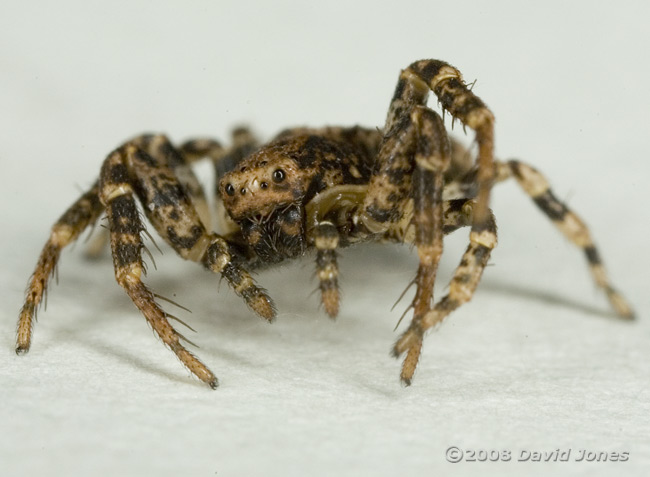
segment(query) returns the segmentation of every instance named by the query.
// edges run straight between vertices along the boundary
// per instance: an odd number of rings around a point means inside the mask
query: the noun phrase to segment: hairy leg
[[[155,300],[155,296],[144,284],[141,279],[144,269],[141,254],[144,246],[141,237],[144,227],[141,221],[134,197],[133,179],[126,163],[126,156],[135,154],[135,146],[127,146],[112,153],[106,160],[102,168],[100,182],[100,198],[106,209],[111,237],[111,244],[116,280],[140,310],[154,331],[192,373],[214,389],[218,384],[217,378],[203,363],[185,348],[181,342],[183,338],[170,324],[167,315]]]
[[[142,135],[128,142],[133,145],[153,158],[160,164],[170,169],[178,181],[183,187],[190,198],[194,208],[197,212],[202,223],[209,228],[211,220],[210,217],[210,211],[205,193],[199,181],[191,167],[194,157],[187,157],[180,152],[170,141],[165,135]]]
[[[410,326],[397,341],[393,348],[394,357],[407,353],[402,366],[401,379],[406,385],[410,385],[420,355],[424,333],[429,329],[439,323],[454,310],[471,299],[481,278],[484,269],[488,262],[491,251],[496,245],[497,241],[495,220],[490,211],[489,219],[479,232],[474,226],[470,233],[470,243],[463,256],[449,284],[449,293],[438,301],[433,308],[418,320],[413,320]],[[448,221],[443,225],[448,231],[456,228],[473,222],[473,215],[478,203],[473,200],[455,201],[447,207],[445,216]]]
[[[263,289],[256,286],[250,274],[233,263],[233,251],[223,236],[207,232],[205,227],[193,205],[193,200],[170,167],[131,144],[118,151],[119,159],[133,177],[133,181],[137,185],[135,192],[142,203],[146,216],[163,239],[182,257],[202,264],[208,269],[223,276],[237,293],[244,299],[248,306],[265,319],[272,320],[275,314],[272,302]]]
[[[137,210],[135,196],[141,201],[147,217],[162,237],[181,257],[201,263],[211,271],[220,273],[251,308],[267,320],[271,320],[275,315],[271,300],[262,289],[256,286],[249,274],[234,264],[230,246],[222,236],[207,233],[186,189],[176,176],[173,169],[164,160],[155,158],[131,142],[115,151],[106,160],[102,168],[100,183],[100,198],[106,209],[111,231],[111,244],[117,281],[123,288],[143,314],[154,330],[190,371],[213,388],[218,384],[216,378],[208,368],[182,345],[182,337],[170,324],[164,311],[155,301],[155,296],[141,281],[143,266],[141,255],[143,246],[140,234],[144,229]],[[163,137],[157,137],[161,147],[166,141]]]
[[[450,163],[451,157],[450,143],[441,118],[434,112],[423,107],[415,107],[412,116],[416,129],[415,169],[412,182],[413,210],[413,222],[415,226],[414,243],[418,250],[419,266],[416,278],[416,295],[413,303],[415,321],[420,320],[430,309],[438,263],[443,250],[443,205],[442,196],[444,184],[444,174]]]
[[[417,328],[430,310],[438,264],[443,251],[443,203],[442,198],[444,183],[444,174],[451,161],[451,153],[449,141],[441,117],[429,110],[419,107],[414,110],[414,118],[417,125],[416,167],[413,177],[413,222],[415,226],[414,243],[418,249],[419,265],[415,281],[416,285],[416,292],[412,305],[414,313],[410,328]],[[422,336],[419,336],[411,346],[405,359],[402,374],[402,381],[409,384],[418,361],[422,343]]]
[[[36,312],[39,305],[47,291],[49,279],[54,273],[62,249],[67,245],[75,241],[85,228],[95,223],[103,209],[98,196],[98,184],[96,183],[77,200],[57,221],[52,228],[50,236],[43,249],[39,258],[34,272],[27,287],[25,302],[21,310],[17,327],[16,354],[25,354],[30,348]]]
[[[229,148],[225,148],[217,141],[205,138],[188,140],[179,147],[179,151],[190,163],[207,157],[213,162],[215,173],[215,204],[216,228],[223,236],[238,231],[238,226],[229,218],[219,194],[219,181],[224,174],[235,168],[240,161],[255,150],[259,145],[259,141],[247,127],[237,127],[232,132],[232,143]]]
[[[497,163],[497,180],[504,180],[510,177],[514,177],[525,192],[564,235],[568,239],[583,250],[589,265],[591,274],[598,287],[605,292],[614,310],[621,316],[627,318],[634,318],[634,312],[623,296],[612,286],[607,275],[600,256],[587,227],[582,220],[555,196],[544,176],[531,166],[516,160]]]
[[[331,318],[335,318],[338,314],[340,301],[340,294],[338,282],[339,269],[338,268],[336,250],[339,244],[339,235],[337,230],[333,223],[328,221],[322,221],[315,226],[314,230],[310,234],[317,252],[316,263],[316,271],[319,282],[319,287],[321,294],[321,301],[326,312]]]
[[[434,91],[443,109],[451,114],[452,118],[460,120],[463,125],[475,130],[478,146],[478,171],[476,179],[478,184],[477,205],[473,217],[473,227],[480,231],[490,219],[489,204],[489,197],[494,175],[493,155],[494,143],[494,117],[481,99],[476,96],[464,82],[460,71],[445,62],[434,60],[420,60],[412,64],[401,73],[388,113],[384,134],[390,137],[392,130],[403,128],[400,124],[413,106],[426,104],[429,90]]]
[[[209,228],[211,220],[211,214],[203,188],[191,167],[191,163],[209,154],[216,155],[221,149],[220,144],[212,140],[196,140],[185,143],[185,150],[175,148],[166,136],[153,134],[143,134],[132,139],[126,143],[136,147],[153,158],[159,163],[170,169],[185,189],[186,193],[190,196],[192,203],[204,225]],[[108,231],[100,230],[85,252],[90,259],[98,256],[108,242]]]
[[[388,239],[413,241],[418,250],[419,265],[415,281],[417,289],[412,305],[414,313],[410,329],[420,329],[423,321],[430,314],[433,297],[433,288],[443,247],[443,194],[446,172],[451,162],[451,146],[442,119],[434,112],[421,104],[408,104],[408,115],[404,111],[390,128],[390,133],[385,137],[377,159],[378,166],[370,181],[359,220],[373,233],[383,232]],[[402,375],[403,381],[409,383],[418,360],[422,341],[421,332],[409,344]]]

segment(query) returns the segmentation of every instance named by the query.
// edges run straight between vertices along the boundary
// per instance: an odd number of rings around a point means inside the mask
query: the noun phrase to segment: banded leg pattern
[[[521,187],[532,199],[539,208],[570,241],[582,249],[588,262],[591,274],[598,287],[604,291],[617,314],[625,318],[634,318],[634,312],[623,296],[611,285],[600,256],[587,227],[581,219],[556,197],[552,191],[546,178],[539,172],[531,166],[517,160],[511,160],[505,163],[497,162],[497,168],[499,180],[503,180],[511,176],[515,178]]]
[[[273,302],[268,295],[265,289],[258,286],[253,279],[249,272],[241,268],[233,263],[233,257],[228,244],[225,239],[215,234],[211,234],[211,243],[203,257],[202,262],[207,269],[215,273],[219,273],[225,278],[236,294],[242,298],[248,307],[261,317],[269,322],[273,321],[276,315],[276,310]]]
[[[182,337],[170,324],[164,311],[155,301],[155,295],[140,281],[144,270],[141,255],[143,245],[140,235],[145,230],[138,213],[136,198],[140,201],[149,220],[164,240],[182,257],[202,264],[209,270],[220,273],[253,310],[269,321],[276,315],[272,302],[264,290],[256,286],[250,275],[233,263],[233,256],[226,240],[217,234],[208,234],[192,201],[192,196],[174,172],[174,165],[172,160],[176,154],[164,137],[158,136],[150,139],[144,150],[132,141],[114,151],[103,163],[100,180],[100,196],[108,216],[116,279],[163,341],[192,373],[213,388],[217,387],[217,379],[205,365],[182,345]],[[155,142],[159,147],[151,155],[145,149]],[[161,149],[170,154],[160,154]]]
[[[233,288],[246,302],[248,306],[265,319],[272,320],[275,314],[272,302],[263,289],[257,287],[249,273],[233,264],[233,257],[229,246],[224,238],[217,234],[207,232],[205,226],[193,204],[192,197],[168,165],[132,145],[128,145],[125,149],[123,160],[137,185],[136,193],[143,205],[146,215],[159,234],[181,257],[203,264],[207,269],[221,274]]]
[[[439,323],[454,310],[471,299],[477,287],[483,272],[488,262],[492,249],[497,245],[496,223],[491,210],[489,218],[480,232],[474,225],[470,233],[470,243],[463,256],[449,284],[449,293],[436,303],[434,307],[419,320],[413,320],[410,326],[397,341],[393,348],[393,354],[396,358],[406,352],[401,374],[401,379],[404,384],[410,385],[420,355],[424,333]],[[477,202],[473,200],[467,200],[460,208],[461,213],[459,219],[460,225],[473,222],[472,217],[477,206]],[[446,228],[453,229],[454,223],[444,223]],[[448,218],[454,218],[455,214],[450,214]]]
[[[414,312],[411,327],[417,327],[431,309],[431,303],[433,299],[433,291],[438,265],[443,249],[443,205],[442,196],[444,185],[444,174],[451,161],[450,143],[441,118],[434,112],[423,107],[417,107],[412,114],[417,131],[415,160],[416,164],[413,179],[413,185],[415,238],[414,243],[418,249],[419,263],[416,279],[416,293],[412,304]],[[402,371],[402,381],[409,385],[414,370],[419,359],[423,335],[420,335],[408,351],[402,369],[413,370],[408,376]]]
[[[391,130],[399,122],[401,117],[411,105],[418,104],[425,105],[429,90],[434,92],[444,110],[449,112],[453,118],[460,120],[462,124],[475,131],[478,145],[478,187],[477,204],[473,219],[474,226],[479,230],[490,220],[489,197],[494,177],[494,116],[480,98],[474,94],[465,83],[459,70],[440,60],[421,60],[413,63],[401,73],[389,111],[385,131]]]
[[[340,294],[338,282],[339,271],[338,267],[336,250],[339,243],[339,236],[336,228],[330,221],[322,221],[315,228],[313,234],[314,244],[317,251],[316,264],[317,268],[316,272],[319,280],[319,286],[321,293],[321,301],[326,312],[331,318],[335,318],[338,314],[340,301]]]
[[[17,327],[16,348],[16,354],[25,354],[30,348],[37,308],[46,294],[49,280],[54,273],[63,248],[76,240],[86,227],[95,223],[103,211],[98,194],[98,184],[96,183],[77,200],[58,220],[52,228],[50,236],[43,249],[27,288],[25,301],[20,313]]]
[[[185,348],[181,342],[183,338],[169,323],[167,315],[155,300],[155,296],[144,284],[141,279],[144,270],[141,254],[144,246],[140,235],[144,228],[137,209],[130,174],[125,162],[129,152],[133,154],[133,145],[116,151],[109,156],[102,167],[100,182],[100,198],[106,209],[111,236],[111,244],[116,280],[144,316],[154,331],[194,375],[214,389],[219,384],[216,376],[196,357]]]
[[[218,141],[207,138],[200,138],[188,140],[179,147],[179,151],[190,163],[203,158],[208,158],[213,162],[215,173],[215,206],[214,215],[217,221],[216,227],[222,234],[227,235],[235,232],[240,229],[232,220],[225,209],[219,193],[219,183],[222,176],[234,168],[242,159],[255,150],[258,145],[258,141],[250,130],[245,127],[237,127],[232,132],[232,145],[228,148],[224,148]]]
[[[419,266],[416,278],[416,294],[413,304],[415,321],[421,319],[430,308],[437,269],[443,248],[443,205],[442,196],[444,185],[444,174],[451,161],[451,152],[449,140],[442,120],[438,114],[420,105],[413,110],[412,116],[416,129],[415,171],[413,176],[412,191],[414,202],[413,222],[415,226],[415,236],[414,243],[418,250]]]

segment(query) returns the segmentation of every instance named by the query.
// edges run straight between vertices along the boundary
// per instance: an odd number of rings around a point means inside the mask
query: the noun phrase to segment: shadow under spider
[[[479,287],[479,292],[482,290],[504,295],[521,297],[552,305],[575,310],[597,316],[601,318],[611,319],[619,321],[630,321],[621,319],[614,311],[607,310],[604,303],[603,308],[594,306],[545,290],[537,289],[506,282],[490,280],[485,280]]]

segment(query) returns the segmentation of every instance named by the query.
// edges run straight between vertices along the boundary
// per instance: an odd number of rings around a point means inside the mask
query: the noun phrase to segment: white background
[[[2,235],[0,278],[0,474],[5,475],[338,475],[476,475],[613,475],[640,475],[650,464],[648,243],[649,64],[648,2],[544,2],[541,8],[518,2],[310,2],[81,2],[3,2],[0,6],[0,192]],[[525,159],[546,173],[559,196],[588,221],[613,279],[634,305],[639,317],[633,324],[616,319],[591,281],[581,253],[564,240],[513,183],[497,187],[492,202],[499,223],[500,240],[477,296],[428,337],[413,387],[398,384],[399,364],[387,354],[398,333],[392,331],[409,298],[389,310],[415,272],[416,258],[406,247],[369,246],[343,252],[341,259],[344,302],[338,321],[332,323],[318,307],[310,259],[258,275],[259,282],[270,290],[281,312],[273,326],[260,321],[217,279],[165,249],[146,280],[155,290],[191,308],[192,314],[169,308],[198,330],[189,337],[200,346],[198,354],[220,378],[221,387],[213,392],[193,378],[152,335],[145,322],[114,281],[109,257],[91,264],[83,259],[83,243],[62,254],[58,286],[52,285],[47,311],[41,310],[31,353],[19,358],[13,352],[15,323],[26,283],[52,223],[96,176],[104,155],[125,139],[143,131],[161,131],[178,141],[194,135],[211,135],[226,141],[232,124],[249,122],[264,139],[288,125],[359,124],[381,127],[400,69],[418,58],[441,58],[457,66],[497,116],[497,155]],[[449,447],[512,452],[511,462],[447,463],[444,451]],[[448,239],[436,293],[440,297],[468,238],[463,230]],[[572,450],[570,462],[545,463],[516,462],[522,451],[555,451]],[[580,450],[630,453],[628,462],[574,462]]]

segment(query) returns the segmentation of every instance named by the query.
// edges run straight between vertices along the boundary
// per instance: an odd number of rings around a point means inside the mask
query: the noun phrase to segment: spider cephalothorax
[[[142,282],[142,234],[145,230],[137,206],[138,200],[153,227],[181,257],[200,263],[207,269],[222,276],[255,313],[270,321],[275,317],[275,307],[265,291],[255,283],[248,271],[314,252],[322,304],[327,314],[335,318],[339,309],[337,249],[370,240],[412,243],[418,250],[419,263],[411,324],[392,348],[395,356],[406,354],[400,379],[409,385],[420,355],[424,333],[472,297],[496,242],[496,224],[488,203],[492,184],[512,177],[566,236],[584,251],[597,285],[603,289],[619,316],[632,317],[632,309],[610,284],[589,233],[582,221],[553,195],[545,178],[530,166],[515,160],[500,162],[493,157],[494,115],[465,84],[458,70],[442,61],[420,60],[401,72],[383,130],[359,127],[295,128],[284,131],[268,144],[260,147],[247,129],[236,129],[229,149],[210,139],[191,140],[176,148],[162,135],[142,135],[125,143],[106,157],[97,182],[57,221],[39,259],[19,318],[16,351],[23,354],[30,348],[34,316],[63,247],[77,239],[80,233],[106,213],[116,278],[162,340],[197,377],[214,388],[218,385],[215,375],[182,345],[183,338],[170,324],[156,297]],[[471,226],[468,246],[448,286],[448,293],[434,304],[433,288],[444,235],[464,226]],[[205,195],[190,167],[192,161],[208,157],[216,164],[219,231],[211,232]],[[426,106],[429,92],[433,90],[445,112],[475,131],[478,151],[475,161],[463,147],[449,139],[441,117]]]
[[[309,246],[306,225],[307,213],[304,207],[325,190],[331,190],[337,186],[365,184],[371,175],[371,157],[364,151],[340,139],[334,131],[316,131],[298,130],[285,132],[280,138],[263,147],[238,163],[237,167],[224,175],[218,187],[226,211],[230,217],[240,228],[244,241],[252,247],[261,262],[269,264],[302,255]]]
[[[229,215],[236,221],[247,217],[267,215],[275,209],[294,204],[304,205],[316,195],[324,190],[338,185],[367,183],[371,173],[371,158],[362,156],[363,152],[344,142],[339,142],[318,131],[294,135],[286,131],[281,138],[270,143],[240,162],[235,169],[224,175],[220,182],[219,191]]]

